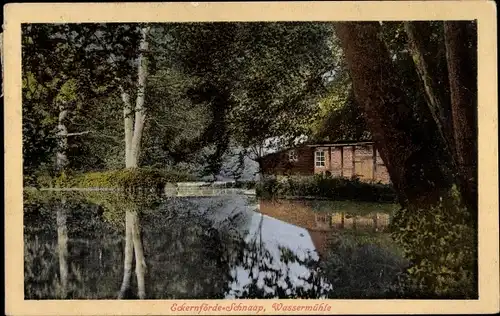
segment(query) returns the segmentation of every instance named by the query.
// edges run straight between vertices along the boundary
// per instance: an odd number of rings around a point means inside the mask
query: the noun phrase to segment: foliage
[[[54,155],[54,150],[56,146],[56,139],[51,136],[57,125],[57,121],[55,114],[44,108],[37,105],[44,99],[48,98],[48,91],[40,84],[36,80],[33,74],[29,73],[23,73],[23,82],[22,86],[23,100],[22,114],[23,118],[22,124],[23,130],[22,134],[23,140],[23,168],[25,176],[25,182],[28,184],[33,183],[33,177],[32,173],[38,170],[47,170],[47,164],[50,165]]]
[[[54,156],[57,149],[59,127],[58,120],[62,120],[69,133],[75,135],[68,138],[67,154],[69,158],[69,168],[75,170],[87,166],[99,166],[99,161],[96,161],[92,146],[88,145],[88,135],[96,136],[97,126],[92,124],[110,116],[104,115],[111,112],[112,107],[103,106],[102,102],[95,106],[97,100],[102,101],[102,96],[110,93],[116,85],[115,78],[120,78],[125,86],[131,69],[126,60],[135,54],[135,49],[112,51],[116,62],[111,65],[108,60],[112,57],[110,50],[121,44],[125,47],[134,47],[134,31],[121,24],[94,24],[23,24],[22,30],[23,122],[23,162],[25,179],[29,181],[35,171],[45,170],[50,173],[54,172]],[[62,103],[67,112],[64,116],[60,111]],[[111,139],[101,136],[100,141]]]
[[[349,140],[363,141],[364,140],[371,140],[371,135],[367,128],[363,115],[359,107],[356,103],[352,89],[348,86],[342,84],[342,88],[345,94],[344,96],[338,97],[334,92],[322,100],[325,108],[325,113],[317,121],[314,127],[313,138],[317,141],[328,141],[333,142]]]
[[[146,168],[139,169],[132,169],[109,171],[104,172],[86,173],[75,178],[76,183],[80,186],[85,187],[110,187],[133,188],[153,188],[164,187],[166,183],[193,180],[195,179],[189,175],[171,170],[166,170]]]
[[[295,23],[183,23],[153,24],[150,35],[149,74],[147,79],[145,108],[147,113],[143,143],[141,165],[156,168],[163,168],[180,164],[202,165],[208,174],[218,174],[230,141],[245,146],[259,142],[269,136],[304,133],[316,111],[316,99],[324,89],[324,77],[332,68],[331,24],[294,22]],[[115,24],[96,23],[92,24],[40,24],[23,26],[23,153],[26,178],[32,177],[35,171],[52,172],[57,140],[58,101],[69,101],[66,126],[68,133],[80,135],[68,137],[68,169],[75,171],[100,171],[120,168],[124,165],[123,108],[119,86],[131,93],[137,74],[135,62],[138,52],[138,24],[119,23]]]
[[[395,193],[391,185],[379,183],[375,183],[363,182],[356,178],[352,179],[338,177],[334,177],[327,175],[318,174],[311,177],[288,177],[285,181],[280,181],[276,179],[265,179],[258,183],[256,190],[257,195],[263,198],[296,197],[320,197],[335,200],[346,200],[372,202],[383,202],[394,203],[396,199]]]
[[[205,157],[208,162],[207,173],[213,173],[221,167],[222,155],[228,151],[228,142],[233,141],[244,147],[261,144],[264,139],[274,136],[291,136],[303,133],[316,110],[316,99],[323,89],[323,76],[330,70],[332,58],[330,42],[331,34],[331,25],[324,23],[292,23],[186,23],[173,26],[171,33],[172,38],[182,38],[184,41],[176,41],[172,44],[174,53],[171,58],[173,66],[194,79],[195,85],[189,89],[188,94],[192,103],[207,108],[210,118],[210,124],[206,125],[201,136],[185,147],[194,147],[215,144],[216,149]]]
[[[69,174],[63,173],[56,177],[51,177],[43,174],[38,177],[38,186],[45,187],[90,188],[115,188],[134,189],[139,188],[154,189],[163,188],[168,182],[173,182],[193,181],[197,179],[186,173],[173,170],[146,168],[135,168],[133,169],[124,169],[99,172],[93,172]]]
[[[451,191],[443,197],[437,206],[429,208],[409,207],[396,213],[392,223],[392,234],[396,242],[402,245],[406,257],[412,262],[407,272],[406,286],[412,290],[416,296],[425,297],[450,298],[459,298],[466,299],[477,298],[478,293],[477,282],[477,224],[477,215],[463,207],[457,190],[454,186]]]
[[[332,48],[336,63],[332,70],[332,75],[329,77],[325,87],[326,91],[319,100],[319,109],[315,114],[315,118],[310,127],[310,134],[315,141],[327,141],[332,142],[350,140],[358,140],[358,141],[371,139],[371,135],[367,128],[363,114],[359,106],[356,102],[351,80],[344,57],[337,38],[334,36],[334,44]]]

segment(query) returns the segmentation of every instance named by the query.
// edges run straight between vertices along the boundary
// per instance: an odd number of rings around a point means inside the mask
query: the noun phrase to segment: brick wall
[[[354,169],[353,162],[352,162],[354,158],[355,150],[353,147],[340,147],[343,152],[343,176],[346,177],[352,177],[354,174]]]
[[[342,155],[341,148],[337,147],[338,148],[333,147],[332,149],[331,147],[331,172],[333,176],[337,176],[338,177],[342,176]]]

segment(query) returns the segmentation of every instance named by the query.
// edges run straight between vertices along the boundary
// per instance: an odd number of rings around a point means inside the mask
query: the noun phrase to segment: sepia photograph
[[[20,43],[19,105],[11,104],[19,116],[20,188],[19,222],[22,226],[22,242],[17,249],[22,255],[22,300],[35,302],[75,300],[176,300],[166,313],[198,313],[334,312],[336,300],[439,300],[478,301],[480,290],[479,237],[480,213],[497,212],[479,200],[481,195],[498,204],[498,183],[491,183],[491,195],[480,185],[480,126],[478,58],[479,24],[477,18],[446,19],[288,20],[188,19],[184,21],[20,21],[19,26]],[[496,96],[488,115],[494,115],[496,133]],[[498,239],[490,255],[498,259]],[[497,165],[483,168],[497,174]],[[293,299],[308,299],[303,307]],[[262,298],[276,302],[265,307]],[[217,300],[228,303],[221,309]],[[190,306],[187,300],[200,300]]]

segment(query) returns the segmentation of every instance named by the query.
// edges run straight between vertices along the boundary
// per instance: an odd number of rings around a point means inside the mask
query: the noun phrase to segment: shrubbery
[[[258,197],[265,198],[302,197],[309,196],[319,198],[326,198],[334,200],[347,200],[371,202],[384,202],[393,203],[397,200],[395,192],[391,185],[379,183],[371,183],[363,182],[358,179],[350,179],[318,174],[310,177],[289,177],[281,181],[276,179],[265,179],[256,185],[256,193]]]
[[[167,170],[144,168],[136,168],[134,169],[126,169],[97,172],[92,172],[72,175],[64,173],[54,178],[46,176],[37,177],[37,185],[41,187],[63,187],[86,188],[163,188],[167,182],[193,181],[197,179],[188,174],[173,170]]]
[[[219,187],[224,188],[246,189],[251,189],[255,188],[256,184],[256,182],[254,181],[235,181],[233,182],[227,182],[223,184],[217,185],[215,185],[207,184],[207,186]]]
[[[426,208],[410,207],[397,212],[391,224],[392,235],[395,241],[402,245],[405,257],[411,261],[411,267],[407,270],[404,283],[400,290],[405,296],[409,293],[413,296],[425,298],[433,297],[438,298],[459,298],[466,299],[477,298],[477,221],[477,212],[470,212],[460,204],[459,194],[455,186],[449,193],[445,195],[436,207]]]

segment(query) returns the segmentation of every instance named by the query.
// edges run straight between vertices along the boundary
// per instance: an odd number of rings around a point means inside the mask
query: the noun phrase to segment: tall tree
[[[440,40],[424,41],[414,24],[405,24],[410,53],[405,55],[413,57],[414,71],[406,59],[394,53],[392,41],[383,41],[381,23],[349,22],[336,24],[336,30],[344,50],[354,89],[356,100],[360,104],[367,123],[399,195],[402,207],[393,218],[393,238],[401,243],[411,264],[407,271],[408,283],[415,296],[452,297],[468,298],[477,297],[477,229],[477,186],[475,178],[477,159],[476,121],[477,101],[475,42],[474,22],[445,22],[444,28],[431,28],[427,25],[417,25],[441,40],[441,45],[435,45]],[[436,47],[445,47],[445,53],[436,51]],[[449,91],[443,79],[449,77]],[[445,66],[445,73],[437,70]],[[401,76],[406,72],[408,79]]]
[[[446,57],[449,73],[451,106],[453,122],[453,128],[456,152],[455,153],[462,182],[462,192],[467,203],[474,207],[477,203],[477,111],[477,76],[476,72],[477,54],[477,49],[476,30],[475,23],[469,23],[450,21],[444,22],[444,31],[446,47]]]
[[[148,74],[148,58],[147,56],[149,47],[148,38],[150,27],[148,26],[142,26],[140,32],[141,35],[139,57],[137,63],[137,92],[135,108],[133,111],[129,94],[121,87],[121,94],[124,105],[124,120],[125,142],[125,162],[126,168],[137,168],[141,150],[141,145],[146,117],[145,101],[146,95],[146,82]]]
[[[23,33],[23,75],[24,79],[23,100],[23,110],[43,113],[44,117],[41,122],[52,122],[44,137],[49,138],[53,137],[55,141],[51,144],[52,148],[48,152],[56,152],[55,170],[63,171],[68,163],[67,155],[68,143],[68,137],[81,135],[81,132],[68,132],[68,124],[70,112],[74,110],[78,102],[79,96],[91,89],[79,84],[87,81],[83,78],[87,73],[77,71],[82,62],[80,58],[86,47],[86,30],[75,34],[70,25],[29,25],[24,27]],[[29,119],[30,115],[26,115],[27,117],[25,128],[27,135],[30,135],[29,128],[38,128],[35,121],[32,126]],[[25,142],[26,151],[31,149],[31,144]]]
[[[431,205],[439,199],[442,189],[450,188],[449,177],[442,165],[443,157],[439,157],[437,151],[433,150],[432,141],[423,136],[421,125],[415,120],[412,107],[407,102],[404,92],[401,87],[399,77],[385,44],[380,38],[380,24],[373,22],[340,22],[335,25],[337,35],[343,48],[353,85],[356,100],[363,110],[367,125],[371,132],[376,145],[386,165],[392,181],[400,197],[400,201],[403,206],[409,202],[414,204]]]
[[[476,44],[475,23],[457,22],[451,21],[449,22],[405,22],[405,29],[415,65],[420,77],[425,93],[429,110],[436,125],[443,143],[450,155],[462,192],[463,198],[469,207],[473,209],[477,202],[476,182],[477,154],[477,105]]]
[[[32,24],[23,27],[23,106],[24,116],[23,125],[26,136],[36,137],[41,128],[44,132],[41,137],[46,144],[44,148],[47,162],[54,161],[54,169],[61,171],[73,162],[68,159],[69,150],[78,138],[99,133],[91,125],[85,126],[91,128],[82,130],[79,123],[84,119],[95,118],[104,111],[102,104],[98,113],[91,113],[92,108],[88,106],[89,101],[112,90],[115,77],[123,77],[121,72],[127,73],[126,63],[122,63],[113,68],[109,66],[110,51],[102,42],[104,38],[112,48],[117,45],[126,46],[122,43],[134,42],[122,39],[106,40],[116,34],[127,35],[123,32],[119,33],[119,26],[103,24]],[[29,142],[40,142],[34,138],[24,138],[24,149],[25,165],[30,165],[30,151],[32,147]],[[37,119],[33,120],[34,114],[38,114]],[[55,160],[49,157],[55,153]],[[127,53],[125,50],[119,57]],[[40,158],[33,157],[39,162]]]
[[[415,66],[423,86],[426,98],[426,103],[429,109],[443,143],[449,150],[453,150],[454,146],[453,138],[451,138],[453,126],[452,125],[449,95],[448,70],[446,66],[444,52],[445,50],[443,36],[432,36],[442,32],[440,24],[429,22],[404,22],[404,27],[408,40],[408,45],[412,55]]]

